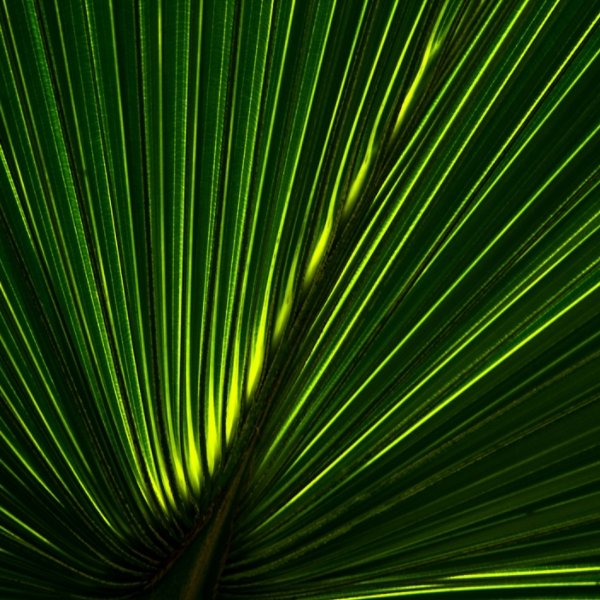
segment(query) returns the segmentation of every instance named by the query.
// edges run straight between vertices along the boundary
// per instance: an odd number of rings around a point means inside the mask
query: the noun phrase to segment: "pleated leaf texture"
[[[0,598],[371,599],[378,598],[600,598],[600,3],[596,0],[336,0],[0,0],[0,457]]]

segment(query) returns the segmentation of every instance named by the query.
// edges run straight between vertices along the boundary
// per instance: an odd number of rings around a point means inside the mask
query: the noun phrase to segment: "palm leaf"
[[[3,0],[0,7],[0,376],[2,469],[0,595],[7,598],[176,597],[360,599],[423,596],[465,598],[593,597],[600,583],[600,239],[600,54],[599,4],[585,0],[512,0],[504,2],[179,1]]]

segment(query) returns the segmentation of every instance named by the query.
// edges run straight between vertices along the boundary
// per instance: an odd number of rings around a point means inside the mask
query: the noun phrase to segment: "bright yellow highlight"
[[[444,38],[447,32],[439,32],[440,26],[444,15],[450,3],[446,2],[439,13],[438,17],[428,41],[421,64],[409,89],[405,96],[398,115],[392,134],[395,137],[405,119],[409,109],[423,80],[427,68],[430,64],[441,46]]]
[[[167,507],[164,495],[162,489],[156,480],[152,476],[151,480],[151,484],[155,497],[158,499],[161,509],[166,512],[167,511]]]
[[[209,471],[212,475],[219,457],[219,437],[216,412],[215,407],[215,399],[212,386],[211,385],[208,406],[208,410],[206,438],[206,442],[207,460]]]
[[[226,439],[228,443],[234,428],[234,427],[238,420],[240,412],[240,400],[239,377],[239,353],[236,348],[234,355],[234,360],[231,377],[231,383],[227,402],[226,425]]]
[[[297,252],[294,258],[287,282],[283,301],[278,311],[275,322],[274,337],[274,342],[276,343],[280,340],[291,313],[293,299],[294,283],[296,276],[297,266],[299,257],[299,253]]]
[[[254,349],[251,356],[246,391],[247,398],[250,398],[255,390],[259,381],[265,356],[266,332],[267,307],[263,306],[258,332],[255,337]]]
[[[326,224],[316,245],[308,265],[304,281],[308,285],[313,279],[317,269],[323,258],[327,249],[333,226],[333,218],[329,214]]]
[[[188,471],[193,494],[198,494],[201,488],[202,474],[202,469],[198,449],[193,438],[191,427],[188,431],[189,454],[188,461]]]
[[[372,161],[372,156],[373,156],[371,144],[370,144],[362,164],[350,188],[344,208],[344,213],[347,214],[353,207],[361,193],[366,183],[367,177],[369,173]]]
[[[174,464],[175,472],[180,493],[185,496],[189,498],[189,491],[182,463],[179,457],[174,458]]]
[[[437,49],[437,43],[432,50],[432,43],[431,39],[427,46],[421,63],[417,73],[409,89],[404,98],[393,131],[393,136],[396,136],[402,124],[415,97],[417,91],[424,78],[424,76],[426,69]]]

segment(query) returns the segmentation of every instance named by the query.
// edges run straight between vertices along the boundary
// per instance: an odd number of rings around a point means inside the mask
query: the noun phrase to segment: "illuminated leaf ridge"
[[[317,0],[0,0],[0,598],[178,598],[359,600],[381,598],[598,598],[600,592],[600,5],[596,0],[417,1]]]

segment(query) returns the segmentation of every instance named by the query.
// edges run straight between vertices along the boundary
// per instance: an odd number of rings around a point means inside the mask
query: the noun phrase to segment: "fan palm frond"
[[[594,597],[600,587],[600,4],[590,0],[426,1],[422,2],[173,0],[0,1],[0,392],[1,408],[0,596],[8,598],[102,598],[146,595],[161,598],[363,599],[431,596],[457,598]]]

